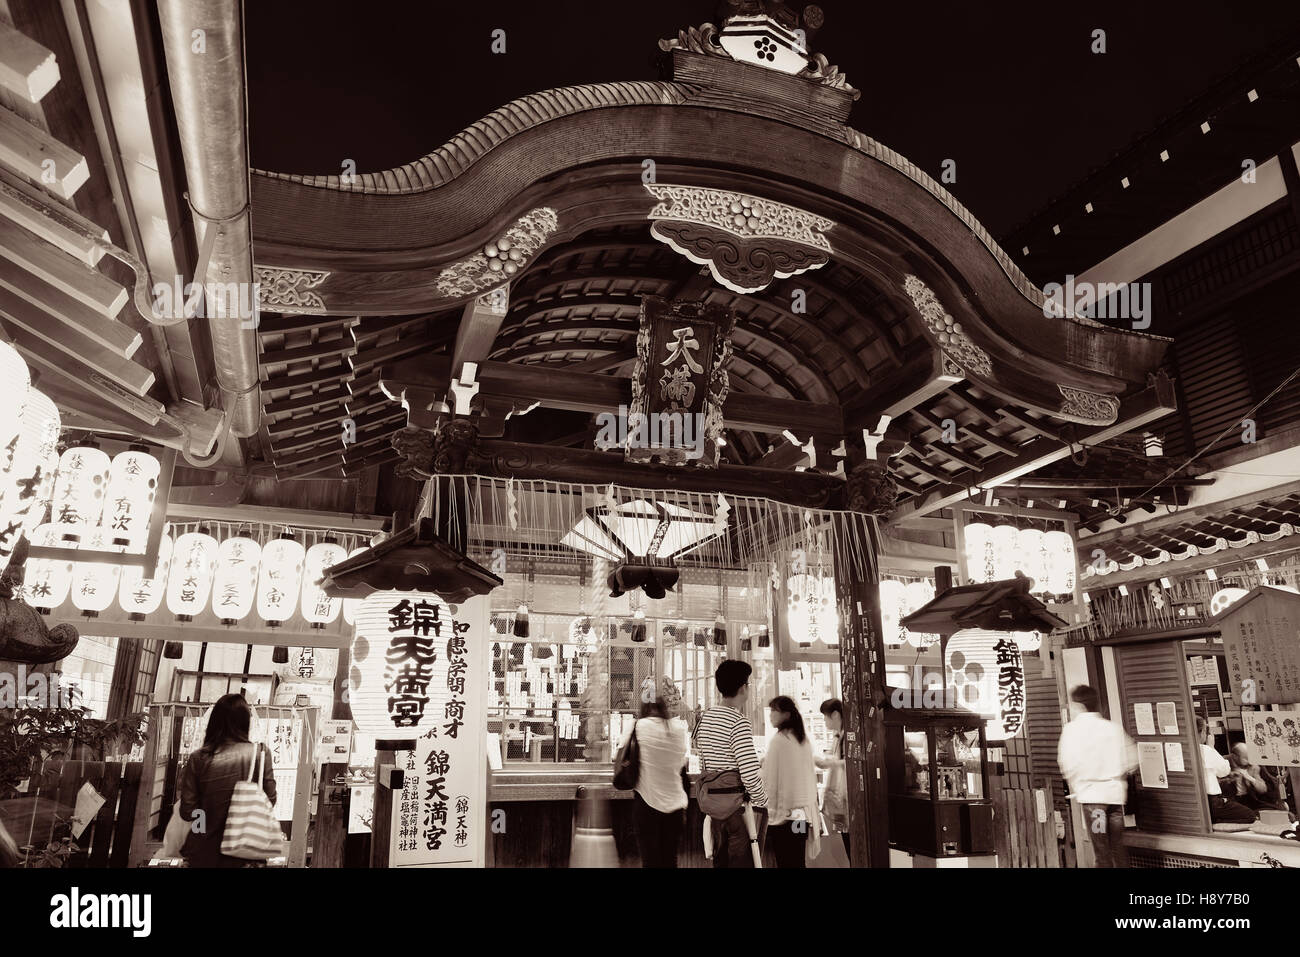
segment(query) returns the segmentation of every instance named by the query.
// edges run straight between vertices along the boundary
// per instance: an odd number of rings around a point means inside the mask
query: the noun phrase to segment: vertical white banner
[[[488,598],[481,595],[459,605],[453,619],[456,624],[438,637],[429,694],[428,716],[435,720],[417,740],[415,752],[400,752],[397,765],[406,772],[403,791],[395,795],[391,832],[390,867],[433,866],[483,867],[487,824],[486,791],[486,710],[490,671],[490,647]]]

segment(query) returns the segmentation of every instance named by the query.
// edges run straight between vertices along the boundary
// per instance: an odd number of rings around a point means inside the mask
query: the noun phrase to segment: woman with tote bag
[[[266,813],[277,799],[271,756],[264,744],[250,744],[251,708],[240,694],[227,694],[214,704],[202,747],[191,756],[183,771],[181,791],[181,815],[191,828],[181,851],[189,867],[224,868],[256,866],[281,853],[278,821],[271,835]],[[229,820],[234,842],[224,840]],[[259,795],[264,795],[265,805],[258,806]]]
[[[769,703],[770,719],[777,732],[770,741],[762,766],[763,786],[768,798],[768,846],[772,848],[778,868],[804,868],[808,857],[816,858],[820,852],[820,825],[814,757],[798,708],[790,697],[778,696]]]

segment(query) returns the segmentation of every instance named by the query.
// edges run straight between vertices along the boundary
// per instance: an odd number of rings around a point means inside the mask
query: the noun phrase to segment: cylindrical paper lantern
[[[304,546],[290,537],[280,537],[268,542],[263,549],[257,601],[257,614],[270,625],[275,626],[291,617],[297,608],[300,592],[305,552]]]
[[[173,549],[172,540],[166,528],[160,539],[156,568],[152,578],[144,578],[144,569],[136,567],[123,567],[118,594],[119,606],[134,620],[140,620],[156,611],[160,606],[166,590]]]
[[[57,444],[61,422],[59,411],[48,397],[36,390],[29,390],[21,418],[21,426],[7,477],[0,481],[0,515],[5,519],[0,524],[0,571],[7,567],[14,550],[23,536],[43,522],[49,505],[57,464]]]
[[[323,577],[325,569],[341,562],[347,556],[343,547],[335,542],[323,541],[314,545],[306,551],[301,597],[301,608],[304,619],[315,626],[329,624],[337,619],[342,609],[342,600],[328,597],[317,584]]]
[[[897,647],[903,643],[903,638],[900,621],[904,614],[905,586],[903,582],[892,579],[886,579],[879,582],[879,596],[881,611],[883,641],[886,646]]]
[[[0,381],[4,388],[4,402],[0,402],[0,475],[7,473],[12,466],[14,440],[22,433],[23,420],[30,384],[30,378],[27,366],[17,351],[6,342],[0,341]]]
[[[198,531],[183,534],[175,541],[168,581],[166,599],[169,611],[183,620],[189,620],[206,606],[214,577],[218,545],[214,538],[205,532]]]
[[[358,607],[349,674],[350,702],[353,718],[361,732],[375,735],[380,740],[417,738],[443,719],[443,704],[448,694],[446,684],[448,643],[459,636],[449,606],[435,594],[389,590],[372,593]]]
[[[49,610],[59,607],[67,598],[73,575],[73,562],[65,559],[31,558],[26,565],[23,595],[26,603],[38,609]],[[74,527],[51,522],[38,527],[33,534],[31,544],[49,547],[75,547],[76,541],[64,538],[78,530]]]
[[[257,591],[262,550],[258,542],[246,536],[238,536],[221,542],[218,548],[216,569],[212,591],[212,611],[226,624],[234,623],[246,617],[251,610]]]
[[[993,543],[993,527],[985,523],[977,522],[965,526],[963,530],[964,550],[967,566],[968,584],[982,583],[994,580],[996,571]]]
[[[1073,595],[1076,581],[1076,558],[1074,542],[1066,532],[1057,530],[1044,533],[1044,545],[1047,552],[1049,573],[1048,590],[1055,595]]]
[[[1019,551],[1018,547],[1019,535],[1018,529],[1012,525],[999,525],[994,527],[992,534],[992,541],[994,561],[994,580],[1005,580],[1013,577],[1019,561]]]
[[[1024,672],[1020,648],[1010,633],[976,630],[959,631],[949,638],[946,649],[945,666],[949,686],[955,694],[958,706],[987,717],[986,734],[988,741],[1002,741],[1017,735],[1023,727],[1026,704]]]
[[[344,598],[342,606],[342,613],[345,622],[350,625],[355,625],[355,613],[364,599]],[[351,558],[367,550],[367,546],[361,546],[348,553],[347,557]]]
[[[111,605],[118,592],[121,566],[103,561],[79,561],[74,564],[71,591],[72,605],[89,617],[95,617]],[[121,552],[123,547],[113,545],[109,531],[96,527],[84,532],[79,546],[80,550],[111,551]]]
[[[839,627],[834,580],[828,576],[808,573],[791,576],[787,582],[787,629],[791,640],[804,648],[819,641],[827,646],[838,647],[838,627]]]
[[[75,526],[93,526],[98,524],[103,511],[104,497],[111,465],[108,455],[100,449],[90,446],[80,446],[67,449],[60,458],[52,505],[52,522]]]
[[[115,456],[111,463],[102,522],[102,526],[111,531],[112,542],[130,547],[137,546],[145,540],[161,467],[157,459],[145,449],[134,447]]]
[[[904,587],[905,616],[923,607],[935,598],[935,587],[928,579],[909,583]],[[905,630],[905,640],[908,644],[921,650],[925,650],[931,647],[939,638],[938,634],[916,632],[909,630]]]
[[[1044,542],[1044,534],[1040,529],[1027,528],[1018,530],[1017,539],[1017,569],[1032,580],[1031,591],[1036,594],[1046,592],[1048,579],[1047,558]]]

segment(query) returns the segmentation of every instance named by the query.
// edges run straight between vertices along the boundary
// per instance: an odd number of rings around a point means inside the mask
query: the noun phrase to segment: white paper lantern
[[[118,592],[121,566],[103,561],[79,561],[74,563],[71,587],[72,605],[88,617],[94,617],[111,605]],[[122,552],[123,548],[112,543],[111,535],[107,530],[96,528],[84,532],[79,546],[80,550]]]
[[[334,542],[319,542],[306,551],[301,600],[303,618],[314,626],[321,626],[331,623],[337,619],[342,609],[342,601],[326,595],[317,583],[323,578],[325,569],[339,563],[347,556],[342,546]]]
[[[1073,597],[1076,581],[1076,555],[1074,542],[1065,531],[1054,530],[1044,534],[1044,546],[1048,555],[1048,590],[1053,594]]]
[[[364,599],[345,598],[343,601],[342,610],[343,617],[345,622],[350,625],[354,625],[356,612]],[[367,550],[369,546],[361,546],[352,550],[347,556],[349,558],[353,557]]]
[[[1047,555],[1044,542],[1044,533],[1039,529],[1028,528],[1017,531],[1017,569],[1033,581],[1029,590],[1036,594],[1045,593],[1048,589],[1048,580]]]
[[[6,342],[0,341],[0,381],[4,388],[4,402],[0,402],[0,475],[8,470],[15,449],[14,441],[22,431],[22,422],[30,385],[30,378],[27,366],[17,351]]]
[[[252,608],[257,590],[262,553],[261,544],[245,535],[223,540],[219,546],[211,600],[213,613],[225,623],[236,622],[246,617]]]
[[[787,629],[791,639],[801,647],[808,647],[819,643],[828,647],[838,647],[838,615],[836,605],[835,583],[832,577],[809,573],[791,576],[787,581]]]
[[[207,605],[215,572],[218,545],[215,539],[204,532],[190,532],[181,536],[175,541],[168,581],[166,599],[169,612],[187,621],[203,610]]]
[[[1015,632],[1011,634],[1023,653],[1030,653],[1038,651],[1041,647],[1042,635],[1040,632]]]
[[[372,593],[358,607],[349,674],[350,703],[354,720],[359,730],[382,740],[415,738],[444,721],[443,704],[447,698],[447,646],[454,638],[465,638],[465,625],[457,623],[448,605],[434,594],[388,590]],[[480,634],[471,640],[486,640]]]
[[[119,607],[137,621],[157,611],[165,595],[173,549],[173,544],[168,528],[164,528],[159,544],[157,562],[153,577],[144,579],[145,569],[138,567],[123,567],[118,593]]]
[[[268,542],[263,549],[257,600],[257,614],[269,624],[278,624],[290,618],[297,609],[300,593],[305,553],[304,545],[291,538],[280,537]]]
[[[102,525],[111,532],[112,542],[134,548],[146,541],[161,466],[157,459],[146,450],[133,448],[118,454],[111,463],[102,521]]]
[[[956,632],[948,640],[945,656],[945,668],[949,687],[955,695],[958,706],[987,717],[986,735],[989,742],[1006,740],[1017,735],[1023,729],[1026,706],[1024,671],[1020,648],[1011,633],[974,630]]]
[[[110,470],[109,456],[98,448],[82,446],[67,449],[60,458],[52,504],[52,521],[58,524],[77,526],[97,526],[103,511],[104,497]]]
[[[73,561],[65,559],[30,558],[26,566],[23,594],[25,602],[35,608],[48,610],[59,607],[67,598],[73,576]],[[38,527],[32,534],[31,545],[50,547],[76,547],[76,542],[67,538],[78,531],[77,527],[48,523]]]
[[[0,513],[5,519],[0,525],[0,571],[7,567],[14,551],[22,537],[43,522],[50,501],[58,459],[57,445],[61,424],[59,410],[48,397],[36,390],[29,390],[21,421],[21,429],[14,452],[12,469],[0,488]]]
[[[995,580],[996,574],[996,566],[993,542],[993,527],[985,523],[979,522],[967,525],[963,530],[964,547],[967,569],[968,584],[982,583]]]
[[[922,580],[906,584],[904,591],[904,597],[905,615],[910,614],[923,607],[935,598],[935,589],[933,583],[927,580]],[[905,629],[904,639],[908,644],[921,650],[928,650],[939,638],[938,634],[928,633],[920,633]]]
[[[887,647],[899,647],[904,641],[900,620],[905,614],[905,586],[903,582],[892,579],[886,579],[879,582],[879,595],[882,625],[882,640]]]
[[[994,580],[1005,580],[1013,577],[1019,562],[1019,531],[1014,525],[999,525],[994,527],[992,535],[994,570]]]

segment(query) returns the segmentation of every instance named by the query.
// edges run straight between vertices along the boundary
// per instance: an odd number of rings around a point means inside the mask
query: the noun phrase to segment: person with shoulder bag
[[[715,682],[722,702],[699,717],[695,732],[695,743],[701,759],[701,772],[697,801],[702,812],[708,816],[714,868],[761,867],[761,853],[767,829],[767,798],[753,741],[751,725],[743,710],[748,699],[751,666],[739,660],[724,660],[715,672]]]
[[[636,723],[616,766],[615,788],[634,791],[635,830],[643,868],[676,868],[678,848],[689,800],[684,773],[688,757],[687,735],[684,727],[670,719],[664,699],[660,697],[643,704],[640,718]]]
[[[202,747],[191,756],[184,769],[181,786],[181,815],[190,831],[181,850],[189,867],[224,868],[255,866],[282,853],[282,834],[271,810],[277,797],[271,755],[266,745],[249,743],[251,709],[241,694],[225,694],[212,708]]]

